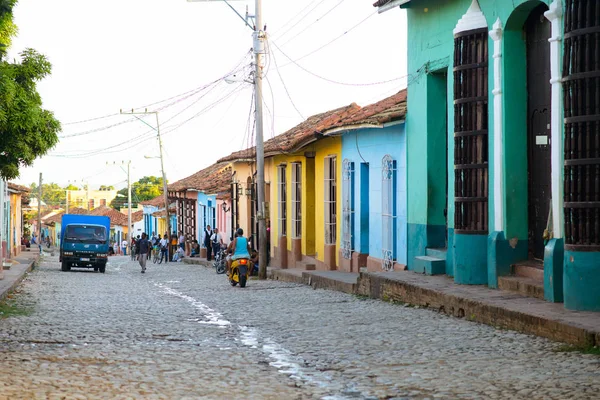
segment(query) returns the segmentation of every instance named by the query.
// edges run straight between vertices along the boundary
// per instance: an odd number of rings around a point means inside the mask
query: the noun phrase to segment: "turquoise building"
[[[339,254],[339,265],[341,271],[356,272],[365,267],[370,271],[392,270],[396,268],[405,269],[407,261],[406,174],[406,146],[404,121],[407,107],[406,89],[379,102],[359,109],[324,132],[324,136],[342,136],[342,217],[341,244]]]
[[[484,284],[495,288],[523,262],[540,269],[544,299],[563,303],[567,309],[600,311],[600,206],[600,61],[598,33],[600,29],[600,2],[595,0],[379,0],[374,4],[382,12],[399,6],[406,10],[408,19],[408,97],[412,106],[406,118],[408,202],[408,268],[417,270],[422,263],[445,264],[444,272],[460,284]]]

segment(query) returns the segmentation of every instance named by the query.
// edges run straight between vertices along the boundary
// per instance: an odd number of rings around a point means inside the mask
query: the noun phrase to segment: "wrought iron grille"
[[[302,167],[302,163],[292,163],[292,222],[293,238],[300,238],[302,234],[302,229],[301,208],[302,204],[301,189]]]
[[[354,163],[347,159],[344,159],[342,165],[342,231],[342,237],[341,248],[342,256],[346,259],[350,259],[354,248],[353,238],[354,226]]]
[[[325,244],[329,245],[336,244],[337,236],[337,188],[336,165],[336,157],[326,157],[324,160],[324,168],[325,174],[324,178],[325,188],[325,199],[324,203],[325,207]]]
[[[472,234],[488,234],[488,33],[485,28],[455,34],[454,63],[454,129],[455,195],[455,233]]]
[[[287,236],[287,198],[286,175],[286,165],[282,165],[278,167],[278,204],[279,234],[281,236]]]
[[[600,251],[600,3],[596,0],[566,0],[564,24],[563,84],[564,92],[564,160],[564,197],[565,243],[567,250]]]
[[[395,251],[395,240],[396,198],[396,163],[390,155],[385,155],[382,160],[382,250],[383,269],[387,271],[392,271],[396,256]]]

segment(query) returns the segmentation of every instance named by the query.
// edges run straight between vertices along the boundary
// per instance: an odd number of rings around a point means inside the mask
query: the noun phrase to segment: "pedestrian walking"
[[[161,255],[160,258],[160,262],[162,262],[164,256],[165,263],[169,262],[168,261],[168,245],[169,247],[168,238],[167,240],[168,236],[166,233],[165,236],[161,239],[159,243]]]
[[[211,237],[211,244],[214,258],[216,259],[217,255],[219,252],[224,243],[223,242],[222,237],[218,230],[218,228],[214,228],[214,231]]]
[[[128,243],[127,240],[124,239],[121,244],[122,252],[123,255],[127,255],[127,247]]]
[[[145,273],[146,269],[146,263],[150,249],[150,244],[147,238],[145,233],[143,233],[141,239],[137,242],[138,260],[141,267],[141,273]]]
[[[205,230],[204,233],[203,243],[207,250],[207,261],[211,261],[212,257],[212,252],[211,237],[213,233],[211,229],[210,225],[207,225]]]

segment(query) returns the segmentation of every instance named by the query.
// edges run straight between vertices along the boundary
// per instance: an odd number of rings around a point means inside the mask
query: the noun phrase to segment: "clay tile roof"
[[[8,182],[8,186],[9,190],[22,193],[28,193],[32,190],[31,189],[25,186],[20,185],[10,182]]]
[[[222,162],[220,163],[216,163],[188,177],[169,185],[168,190],[173,191],[198,190],[210,194],[219,193],[228,189],[231,182],[231,172],[226,162]]]
[[[264,147],[265,156],[269,156],[280,153],[294,151],[301,148],[319,138],[322,133],[354,113],[361,109],[355,102],[349,105],[322,113],[311,116],[298,125],[279,135],[265,142]],[[234,161],[244,159],[253,159],[255,156],[255,148],[245,149],[232,154],[219,160],[219,162]]]
[[[112,208],[105,206],[100,206],[91,211],[90,215],[104,216],[108,216],[110,218],[111,226],[116,225],[127,226],[128,222],[127,216]]]
[[[57,223],[60,222],[64,213],[65,212],[61,212],[48,218],[44,221],[44,224],[49,225],[53,223]]]
[[[165,202],[163,194],[158,196],[150,200],[140,202],[141,205],[146,205],[159,207],[164,206],[164,202]]]
[[[45,220],[45,224],[56,223],[61,222],[62,217],[65,213],[66,212],[62,211],[50,217]],[[69,208],[68,214],[73,215],[84,215],[88,214],[88,210],[81,208],[75,207],[71,207],[73,208]]]
[[[135,223],[140,221],[143,220],[144,214],[143,215],[143,210],[141,210],[133,213],[132,214],[132,223]]]
[[[389,122],[401,120],[405,118],[407,110],[407,91],[404,89],[394,95],[373,104],[363,107],[347,117],[332,125],[329,129],[350,127],[359,125],[363,126],[365,125],[380,126]]]

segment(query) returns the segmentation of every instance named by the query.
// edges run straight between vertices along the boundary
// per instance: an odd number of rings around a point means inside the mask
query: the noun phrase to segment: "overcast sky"
[[[143,117],[144,122],[118,112],[146,106],[150,112],[158,109],[165,152],[165,170],[169,183],[184,178],[213,163],[220,157],[249,146],[252,141],[253,130],[247,128],[253,92],[251,85],[242,79],[250,70],[252,38],[250,28],[223,2],[188,2],[184,0],[115,0],[93,1],[71,0],[20,0],[15,11],[15,21],[20,29],[9,54],[15,59],[24,48],[31,47],[46,55],[53,65],[53,74],[38,85],[46,108],[54,112],[63,125],[60,144],[31,168],[24,168],[16,181],[27,185],[37,180],[41,171],[45,181],[62,184],[88,182],[94,188],[102,184],[125,187],[126,175],[118,164],[130,160],[132,182],[146,175],[160,175],[160,160],[144,158],[159,155],[154,115]],[[378,15],[370,0],[263,0],[263,11],[272,55],[266,57],[265,104],[265,140],[290,128],[309,116],[355,102],[363,107],[393,94],[406,86],[406,12],[396,9]],[[254,1],[231,1],[232,5],[244,15],[246,4],[254,14]],[[241,69],[237,79],[220,79],[236,68]],[[391,80],[384,84],[369,84]]]

